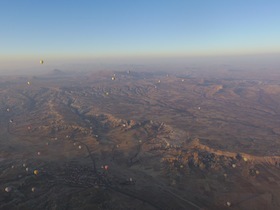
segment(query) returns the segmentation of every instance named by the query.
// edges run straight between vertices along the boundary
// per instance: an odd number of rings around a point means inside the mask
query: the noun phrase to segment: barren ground
[[[177,209],[234,209],[238,210],[257,209],[280,209],[280,120],[280,78],[255,77],[251,78],[240,73],[229,73],[224,77],[215,77],[204,74],[196,75],[158,72],[154,73],[126,71],[122,72],[89,73],[79,76],[73,75],[53,74],[37,77],[1,77],[0,83],[0,209]],[[34,170],[38,170],[38,174],[34,174]],[[9,192],[4,191],[8,186]]]

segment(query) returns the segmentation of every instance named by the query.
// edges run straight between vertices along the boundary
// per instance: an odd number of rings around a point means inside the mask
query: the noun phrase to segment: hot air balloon
[[[12,190],[12,188],[10,187],[6,187],[5,190],[7,192],[11,192]]]
[[[39,171],[38,170],[34,170],[33,174],[34,172],[34,175],[38,175],[39,173]]]

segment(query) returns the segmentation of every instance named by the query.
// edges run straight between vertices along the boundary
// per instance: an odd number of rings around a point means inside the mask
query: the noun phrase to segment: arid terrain
[[[264,75],[253,77],[241,72],[230,71],[212,76],[208,74],[182,73],[124,71],[87,73],[78,75],[56,70],[48,74],[39,76],[7,76],[0,79],[0,209],[120,209],[208,209],[265,210],[280,209],[280,78]]]

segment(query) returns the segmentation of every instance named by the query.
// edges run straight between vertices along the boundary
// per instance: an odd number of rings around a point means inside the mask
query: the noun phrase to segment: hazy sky
[[[62,58],[81,59],[116,57],[175,57],[190,56],[251,54],[266,53],[280,53],[280,0],[161,0],[46,0],[0,0],[0,68],[8,67],[14,58],[19,66],[32,62],[41,58],[56,59]]]

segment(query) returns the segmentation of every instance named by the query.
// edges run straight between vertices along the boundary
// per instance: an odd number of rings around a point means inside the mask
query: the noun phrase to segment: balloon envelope
[[[11,192],[12,190],[12,188],[10,187],[6,187],[5,190],[7,192]]]

